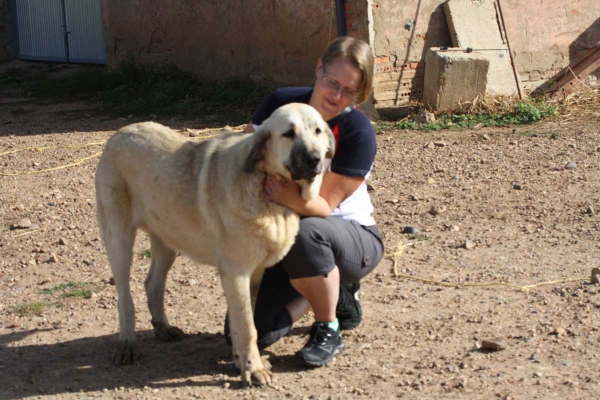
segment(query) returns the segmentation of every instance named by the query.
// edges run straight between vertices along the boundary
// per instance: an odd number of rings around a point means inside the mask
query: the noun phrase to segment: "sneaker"
[[[342,353],[345,349],[339,330],[335,330],[329,327],[328,323],[315,322],[311,329],[309,339],[304,347],[295,354],[295,359],[305,365],[312,367],[320,367],[325,365],[332,361],[336,354]]]
[[[336,312],[336,316],[340,325],[340,330],[349,330],[358,326],[362,319],[362,309],[359,301],[358,294],[360,287],[360,282],[357,282],[341,286]]]

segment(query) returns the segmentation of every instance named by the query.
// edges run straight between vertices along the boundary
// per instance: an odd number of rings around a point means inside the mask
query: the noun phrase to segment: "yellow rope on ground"
[[[52,168],[42,170],[24,171],[19,171],[11,173],[0,173],[0,176],[11,176],[30,175],[43,173],[58,170],[63,169],[80,164],[85,161],[96,157],[102,154],[102,150],[93,155],[88,157],[83,158],[73,163]]]
[[[8,173],[0,172],[0,176],[17,176],[38,174],[63,169],[77,165],[83,162],[96,157],[103,153],[102,152],[98,152],[93,155],[79,160],[70,164],[60,166],[41,170],[19,171]],[[0,153],[0,156],[17,153],[23,151],[32,150],[40,152],[51,149],[73,149],[89,147],[89,146],[102,145],[106,143],[106,139],[105,141],[93,142],[81,145],[67,146],[29,147],[7,151]],[[214,128],[206,128],[197,131],[198,133],[219,130]],[[218,135],[213,133],[213,135],[203,136],[190,139],[207,139]],[[241,131],[246,125],[240,125],[231,129],[234,131]]]
[[[570,278],[552,281],[537,283],[539,284],[525,285],[524,286],[502,282],[480,283],[482,284],[473,283],[469,284],[465,283],[456,283],[442,282],[433,280],[425,279],[398,273],[398,257],[403,254],[405,245],[400,241],[396,252],[383,254],[385,258],[393,258],[393,266],[394,276],[397,277],[429,284],[448,287],[484,287],[503,286],[518,289],[524,292],[528,292],[530,289],[538,287],[576,281],[584,281],[590,279],[587,277]]]
[[[50,146],[38,148],[34,147],[28,147],[10,151],[5,151],[7,152],[0,153],[0,156],[11,154],[29,150],[34,150],[40,152],[50,149],[69,149],[82,148],[91,146],[96,145],[101,145],[107,142],[106,141],[97,142],[89,143],[83,145],[71,146]]]

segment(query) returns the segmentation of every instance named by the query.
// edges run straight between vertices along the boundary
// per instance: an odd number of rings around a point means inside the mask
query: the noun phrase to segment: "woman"
[[[264,195],[271,201],[290,208],[301,216],[300,230],[295,243],[286,257],[273,268],[267,269],[260,287],[255,308],[255,320],[259,347],[267,347],[289,333],[293,324],[312,307],[315,320],[306,346],[295,354],[295,358],[307,366],[323,366],[345,349],[339,329],[351,329],[361,322],[361,308],[358,299],[359,280],[373,270],[383,255],[383,246],[372,215],[373,209],[365,182],[372,167],[376,151],[375,133],[368,118],[351,105],[363,103],[370,96],[373,76],[373,56],[370,47],[363,41],[350,37],[337,38],[330,44],[316,66],[316,81],[313,88],[303,87],[278,89],[265,100],[254,114],[244,132],[252,132],[280,106],[293,102],[307,103],[315,108],[329,124],[336,138],[336,152],[324,177],[319,197],[310,201],[304,201],[295,182],[282,182],[271,176],[267,177],[263,186]]]

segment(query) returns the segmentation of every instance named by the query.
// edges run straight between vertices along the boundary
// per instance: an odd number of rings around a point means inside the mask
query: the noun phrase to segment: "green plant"
[[[486,105],[479,108],[463,108],[447,113],[441,114],[435,122],[429,123],[419,123],[407,118],[397,122],[393,122],[385,121],[378,124],[378,129],[400,129],[426,131],[436,131],[444,129],[450,129],[457,130],[473,128],[477,125],[484,127],[506,126],[532,124],[547,118],[558,115],[558,107],[547,103],[542,100],[534,100],[536,99],[513,102],[498,102],[494,106]]]
[[[413,235],[412,236],[411,234],[410,239],[415,241],[418,242],[430,240],[431,238],[429,235],[425,234],[418,233]]]
[[[44,289],[42,292],[45,294],[51,294],[57,292],[63,292],[60,296],[64,298],[71,297],[79,297],[89,299],[92,295],[92,290],[84,288],[87,286],[89,286],[89,284],[81,282],[69,282],[67,283],[60,284],[49,289]]]
[[[22,317],[31,316],[41,316],[47,304],[40,302],[33,302],[31,303],[26,303],[18,305],[13,307],[12,311],[17,315]]]
[[[139,255],[142,258],[151,258],[151,253],[150,249],[147,249],[140,252]]]

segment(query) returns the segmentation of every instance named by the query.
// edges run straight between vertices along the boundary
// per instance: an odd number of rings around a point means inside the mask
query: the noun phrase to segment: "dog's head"
[[[254,134],[254,143],[245,164],[245,172],[253,172],[258,161],[264,162],[264,171],[270,174],[279,175],[298,182],[302,188],[302,194],[305,199],[310,200],[318,195],[324,170],[324,159],[332,158],[335,150],[335,140],[330,128],[317,111],[309,105],[298,103],[291,103],[278,108],[259,128]]]

